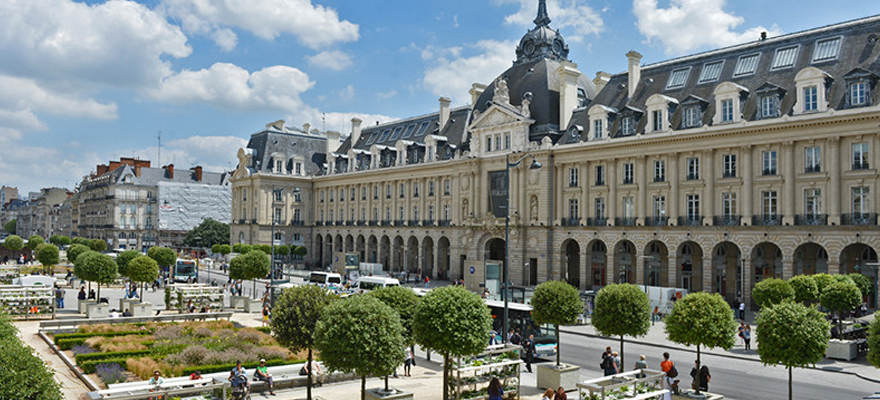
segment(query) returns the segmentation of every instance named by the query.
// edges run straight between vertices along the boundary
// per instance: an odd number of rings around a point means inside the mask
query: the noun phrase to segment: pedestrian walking
[[[411,366],[413,365],[414,357],[411,347],[407,347],[406,346],[405,351],[404,375],[405,376],[411,376]]]
[[[705,365],[701,365],[699,360],[695,360],[695,365],[692,369],[690,373],[691,377],[695,379],[692,384],[692,388],[696,390],[697,388],[701,391],[708,391],[708,383],[710,382],[711,378],[708,367]]]
[[[645,355],[640,355],[640,356],[639,360],[635,362],[634,369],[635,370],[644,370],[648,368]],[[646,375],[642,372],[641,371],[638,375],[639,378],[644,378]]]
[[[528,338],[524,340],[523,347],[525,354],[526,368],[529,373],[533,372],[531,366],[533,356],[535,351],[534,335],[530,334]]]
[[[616,373],[613,363],[613,353],[610,346],[608,346],[601,356],[602,360],[600,364],[600,368],[604,371],[604,376],[612,375]]]
[[[745,347],[746,350],[750,350],[751,332],[750,326],[747,323],[743,331],[743,336]]]
[[[741,299],[739,302],[739,319],[744,320],[745,318],[745,304]]]
[[[612,360],[614,368],[614,374],[617,374],[621,372],[621,362],[618,351],[614,351],[612,354]]]
[[[745,323],[741,321],[740,325],[737,330],[737,336],[742,339],[743,343],[744,348],[745,346],[744,331],[745,327]]]

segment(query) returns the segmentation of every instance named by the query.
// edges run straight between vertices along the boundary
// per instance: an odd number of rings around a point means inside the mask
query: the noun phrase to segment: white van
[[[342,278],[340,274],[335,273],[316,271],[311,272],[308,280],[308,284],[321,286],[324,287],[332,287],[337,288],[341,287],[342,283]]]
[[[360,277],[351,288],[357,293],[361,293],[370,291],[385,287],[400,286],[399,280],[393,278],[369,276]]]

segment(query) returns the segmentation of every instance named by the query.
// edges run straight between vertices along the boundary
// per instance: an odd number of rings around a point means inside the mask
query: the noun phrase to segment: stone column
[[[832,225],[840,225],[841,221],[841,199],[846,197],[842,192],[840,183],[841,179],[840,142],[840,137],[831,137],[827,139],[829,183],[828,181],[829,216],[828,223]],[[829,261],[829,274],[830,273],[830,259]]]
[[[793,151],[793,141],[785,141],[782,146],[783,150],[782,165],[783,179],[782,206],[783,225],[794,225],[795,209],[795,165]]]
[[[711,293],[713,286],[713,269],[711,253],[707,254],[704,253],[702,260],[702,273],[702,283],[703,291]]]
[[[616,176],[616,162],[618,161],[611,159],[608,163],[606,184],[608,185],[609,193],[606,203],[606,216],[612,224],[609,225],[614,225],[614,219],[618,216],[617,211],[617,190],[618,182]]]
[[[744,283],[742,285],[742,300],[746,305],[746,309],[751,309],[751,305],[752,279],[753,269],[749,257],[744,255],[740,262],[745,264],[738,266],[743,269],[742,279]]]
[[[711,225],[713,222],[713,218],[716,214],[715,193],[715,181],[714,168],[715,170],[714,150],[710,149],[705,152],[705,172],[704,178],[705,182],[705,204],[704,225],[707,224]]]
[[[835,258],[829,256],[828,263],[828,273],[831,274],[838,274],[840,271],[840,264],[839,257]]]
[[[667,269],[668,267],[667,276],[667,286],[671,288],[678,287],[677,277],[680,266],[677,255],[677,249],[671,248],[667,256]]]
[[[743,160],[742,164],[743,183],[742,198],[740,202],[742,206],[742,217],[747,225],[751,225],[753,213],[753,182],[754,178],[752,156],[752,147],[747,145],[742,147]]]
[[[608,285],[616,282],[617,278],[615,275],[613,262],[610,262],[609,259],[613,259],[613,249],[609,248],[606,248],[605,259],[605,263],[606,277],[605,281],[606,285]],[[609,250],[612,252],[609,258]]]
[[[585,225],[591,213],[591,207],[589,193],[590,181],[588,176],[589,168],[589,162],[584,162],[579,165],[579,174],[581,194],[579,218],[581,218],[581,224]]]
[[[565,181],[566,175],[566,165],[561,163],[556,166],[556,189],[555,198],[556,204],[555,211],[556,215],[551,216],[552,220],[555,223],[561,225],[563,218],[566,218],[567,214],[567,208],[565,202],[565,197],[563,194],[567,185]]]
[[[646,161],[646,157],[643,155],[636,158],[635,172],[638,185],[636,203],[636,224],[644,226],[646,215],[647,180]]]
[[[782,262],[783,264],[782,269],[783,279],[788,280],[793,276],[793,269],[794,259],[790,257],[783,256]]]
[[[680,174],[678,162],[679,157],[677,153],[673,153],[669,155],[669,170],[670,184],[671,184],[669,193],[668,214],[669,218],[675,227],[678,223],[679,212],[680,206],[680,199],[679,192]]]
[[[633,267],[635,268],[636,278],[636,285],[644,285],[646,280],[645,271],[645,265],[648,261],[645,257],[643,250],[636,249],[636,254]]]

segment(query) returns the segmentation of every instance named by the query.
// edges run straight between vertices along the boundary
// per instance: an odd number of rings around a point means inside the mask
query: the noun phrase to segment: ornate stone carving
[[[507,81],[502,77],[500,76],[495,79],[494,84],[494,91],[493,102],[503,104],[510,104],[509,91],[507,84]]]

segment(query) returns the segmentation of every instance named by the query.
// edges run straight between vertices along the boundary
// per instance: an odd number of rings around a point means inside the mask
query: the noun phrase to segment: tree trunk
[[[556,365],[559,366],[561,365],[560,360],[560,336],[559,325],[557,324],[555,328],[556,344],[557,346]]]
[[[448,353],[444,353],[443,356],[444,361],[443,370],[443,400],[449,399],[448,392],[448,374],[450,361]]]
[[[697,348],[697,365],[698,367],[695,375],[696,387],[696,394],[700,394],[701,378],[701,373],[702,366],[700,358],[700,346],[698,343]]]
[[[389,392],[389,379],[388,375],[385,375],[384,377],[384,381],[385,385],[384,389],[386,393]]]
[[[101,286],[99,281],[98,283],[97,288],[97,294],[96,299],[100,304],[100,290]]]
[[[625,336],[621,335],[620,340],[620,365],[618,365],[618,373],[622,372],[623,367],[624,363],[624,337]]]
[[[789,393],[789,397],[788,395],[789,400],[793,400],[792,378],[792,368],[790,365],[788,368],[788,373],[789,377],[788,381]]]
[[[255,300],[256,298],[256,292],[255,288],[256,284],[256,279],[254,279],[252,280],[253,284],[253,291],[252,295]]]
[[[366,379],[366,375],[361,375],[361,400],[366,400],[365,391]],[[387,375],[386,378],[387,380]]]
[[[143,303],[143,296],[145,288],[146,283],[144,282],[141,283],[141,288],[140,303]]]
[[[313,356],[311,346],[308,350],[307,365],[307,400],[312,400],[312,371],[311,371]]]

